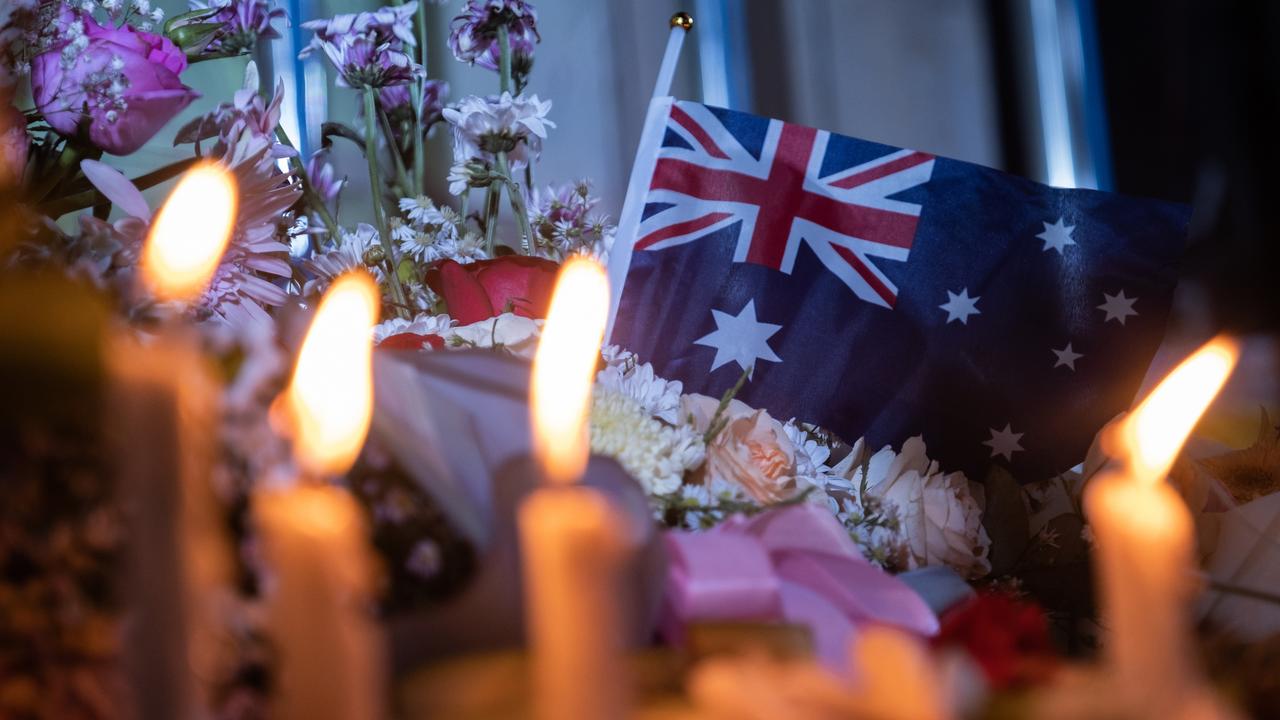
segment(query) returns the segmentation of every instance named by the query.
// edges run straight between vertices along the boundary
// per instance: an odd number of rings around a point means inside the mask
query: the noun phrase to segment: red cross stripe
[[[735,259],[791,273],[800,243],[808,243],[822,262],[862,298],[889,308],[896,302],[896,288],[870,261],[871,256],[905,260],[913,242],[919,220],[920,206],[888,199],[893,194],[927,181],[932,171],[933,155],[912,151],[895,152],[822,179],[815,177],[825,154],[828,135],[812,128],[773,121],[759,158],[746,153],[731,132],[700,106],[680,102],[672,107],[669,126],[689,148],[664,148],[656,162],[650,185],[649,203],[681,207],[677,210],[661,209],[643,223],[635,249],[657,249],[694,240],[740,220],[744,223]]]

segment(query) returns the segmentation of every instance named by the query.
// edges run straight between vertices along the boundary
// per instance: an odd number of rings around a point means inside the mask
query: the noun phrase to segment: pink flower
[[[0,105],[0,190],[17,185],[22,179],[28,156],[29,146],[29,138],[26,128],[26,117],[12,105]]]
[[[783,425],[763,410],[756,410],[738,400],[731,400],[720,417],[726,423],[707,446],[707,468],[711,482],[725,482],[739,487],[760,503],[776,503],[793,497],[796,493],[795,472],[795,446],[787,435]],[[690,393],[682,398],[682,414],[691,417],[693,426],[700,432],[706,432],[710,427],[719,403],[716,398]]]
[[[109,153],[122,156],[136,151],[200,94],[180,82],[179,75],[188,65],[184,55],[168,38],[137,30],[130,26],[106,27],[98,25],[92,18],[81,14],[67,27],[66,40],[32,59],[32,90],[36,105],[50,126],[64,136],[85,141]]]

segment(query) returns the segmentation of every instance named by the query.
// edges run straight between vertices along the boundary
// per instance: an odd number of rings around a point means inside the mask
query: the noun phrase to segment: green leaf
[[[989,559],[992,567],[992,576],[996,577],[1010,573],[1015,567],[1029,544],[1029,521],[1024,503],[1021,487],[1006,469],[993,465],[984,482],[986,501],[986,508],[983,518],[983,524],[991,540]]]
[[[175,28],[169,32],[167,37],[187,54],[202,52],[217,31],[224,26],[220,23],[194,23]]]

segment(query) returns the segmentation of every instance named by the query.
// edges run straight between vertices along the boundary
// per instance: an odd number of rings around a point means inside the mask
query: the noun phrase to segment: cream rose
[[[796,493],[795,469],[796,448],[786,433],[783,425],[763,410],[754,409],[739,401],[732,399],[721,417],[727,422],[706,449],[706,466],[712,480],[720,480],[740,487],[759,503],[773,503],[788,499]],[[695,428],[705,433],[709,427],[719,404],[718,399],[692,393],[682,397],[681,415],[690,417]]]
[[[895,505],[900,523],[900,535],[908,545],[908,565],[911,569],[934,565],[947,565],[966,577],[980,577],[990,572],[989,554],[990,539],[982,523],[982,512],[963,473],[941,473],[936,462],[931,462],[925,454],[925,444],[920,436],[907,439],[897,455],[888,446],[874,454],[868,461],[865,473],[862,467],[854,467],[851,479],[857,488],[865,478],[868,493]]]

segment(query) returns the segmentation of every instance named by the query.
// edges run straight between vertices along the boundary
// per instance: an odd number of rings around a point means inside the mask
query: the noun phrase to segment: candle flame
[[[589,450],[587,429],[592,388],[609,307],[609,289],[607,277],[599,264],[585,257],[568,260],[562,269],[553,294],[547,318],[534,360],[531,393],[531,407],[535,453],[548,479],[555,483],[573,483],[584,473]]]
[[[1237,363],[1239,350],[1237,341],[1220,336],[1208,342],[1176,367],[1141,403],[1120,425],[1121,441],[1127,450],[1131,474],[1141,482],[1158,483],[1166,476],[1181,448],[1199,420],[1225,383]]]
[[[146,283],[155,296],[163,300],[190,301],[204,291],[221,259],[236,219],[237,207],[237,190],[234,177],[219,165],[207,163],[195,167],[183,175],[154,220],[141,262]]]
[[[305,470],[317,474],[338,475],[349,469],[362,447],[372,419],[372,329],[378,320],[380,298],[377,286],[369,275],[362,271],[353,271],[338,277],[323,297],[300,350],[293,377],[283,398],[285,414],[293,426],[295,457]]]

